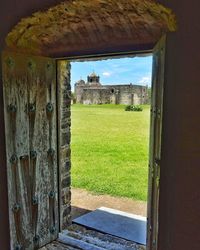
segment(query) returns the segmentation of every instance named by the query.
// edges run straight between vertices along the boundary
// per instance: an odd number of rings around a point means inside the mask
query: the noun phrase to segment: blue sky
[[[100,76],[100,82],[103,84],[130,84],[130,83],[142,85],[146,85],[150,86],[151,82],[152,64],[152,56],[144,57],[125,58],[117,59],[113,59],[98,61],[76,62],[71,62],[72,68],[71,74],[72,90],[74,90],[74,83],[78,81],[81,78],[86,81],[88,75],[94,71],[96,74]]]

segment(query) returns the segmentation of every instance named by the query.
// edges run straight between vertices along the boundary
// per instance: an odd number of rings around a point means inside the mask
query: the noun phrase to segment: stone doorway
[[[128,19],[124,12],[123,2],[116,5],[115,1],[111,1],[106,5],[105,1],[90,1],[86,4],[80,0],[77,6],[67,2],[63,3],[51,8],[43,13],[39,12],[30,17],[23,19],[8,35],[6,41],[6,50],[10,52],[14,51],[21,55],[30,54],[38,57],[43,56],[48,56],[54,58],[64,58],[72,56],[93,55],[107,54],[115,52],[140,51],[147,52],[151,51],[161,36],[168,31],[175,31],[175,24],[174,17],[171,11],[158,4],[151,1],[139,2],[131,1],[125,6],[130,15]],[[69,221],[70,213],[69,203],[70,197],[70,177],[69,172],[70,164],[67,160],[69,157],[69,151],[65,146],[70,139],[68,127],[70,123],[69,112],[65,105],[70,105],[69,100],[65,102],[69,90],[67,85],[63,84],[60,90],[63,98],[58,106],[62,109],[63,117],[58,121],[65,120],[65,123],[60,124],[59,135],[60,157],[58,162],[61,179],[59,185],[61,210],[59,213],[61,220],[60,224],[61,228],[66,226]],[[151,200],[149,207],[149,249],[156,249],[158,229],[157,227],[158,217],[156,213],[158,204],[159,193],[157,192],[159,185],[159,168],[160,164],[159,151],[160,140],[159,136],[155,136],[152,141],[152,157],[150,169],[153,173],[152,184],[150,188]],[[152,127],[154,132],[160,134],[160,125],[159,121],[162,117],[162,103],[156,101],[153,107],[152,112],[156,121],[153,120]],[[159,52],[163,51],[160,46],[156,54],[155,65],[156,84],[161,73],[163,73],[163,68],[157,67],[161,65],[164,67],[163,60],[161,60]],[[81,24],[92,37],[95,32],[95,39],[88,40],[81,28],[77,27],[77,33],[67,25],[70,23],[73,24],[74,20],[72,17],[75,13],[75,24]],[[65,63],[58,61],[59,66],[58,71],[58,81],[67,82]],[[85,17],[85,13],[89,14],[97,13],[101,15],[101,18],[95,18],[95,20],[104,20],[102,25],[101,21],[98,25],[94,22],[92,26],[88,25],[88,21]],[[7,198],[9,196],[7,190],[7,180],[6,171],[3,171],[2,180],[2,186]],[[76,15],[76,7],[78,11],[80,6],[81,12],[81,20],[86,20],[87,23],[77,22]],[[9,236],[4,240],[2,237],[1,241],[6,245],[5,249],[13,248],[8,243]],[[107,22],[103,18],[105,13],[104,8],[109,16],[111,26],[107,26]],[[2,204],[3,211],[10,212],[11,208],[6,204]],[[141,22],[136,17],[143,18],[146,29],[141,29]],[[6,217],[6,229],[1,229],[9,232],[9,217]],[[121,17],[111,15],[110,9],[115,10]],[[104,34],[99,36],[94,25]],[[6,170],[7,164],[4,158],[2,165]],[[118,18],[120,19],[123,27],[119,29]],[[139,10],[143,10],[148,16],[141,14]],[[135,21],[133,33],[130,28]],[[151,18],[151,25],[145,25]],[[66,135],[68,137],[67,142],[63,143]],[[124,40],[124,30],[128,38]],[[154,147],[157,145],[155,149],[159,153],[154,154]],[[155,95],[155,100],[162,94]],[[2,148],[5,148],[4,141],[2,141]],[[67,171],[62,174],[61,172],[63,168]],[[10,223],[11,227],[10,232],[14,229]],[[135,13],[137,17],[133,16],[131,13]],[[82,41],[76,44],[75,41]],[[158,85],[156,89],[160,89]],[[94,11],[90,12],[91,8]],[[10,235],[12,239],[12,233]],[[112,39],[110,37],[111,33]]]
[[[157,222],[157,218],[150,215],[152,212],[152,203],[155,208],[153,209],[158,209],[159,195],[159,170],[160,164],[159,160],[160,150],[160,144],[157,144],[156,148],[153,148],[153,145],[155,142],[160,143],[161,138],[162,112],[162,107],[163,85],[163,79],[162,81],[163,74],[165,43],[165,36],[160,41],[155,48],[153,55],[154,55],[153,66],[152,92],[151,115],[151,122],[150,153],[149,186],[148,207],[148,216]],[[154,228],[155,230],[154,235],[149,233],[151,230],[151,225],[148,219],[148,228],[147,237],[157,237],[157,232],[158,228]],[[160,62],[161,63],[160,68],[156,68]],[[158,156],[156,162],[154,153]],[[80,60],[84,60],[89,57],[86,56],[84,59],[77,59]],[[159,214],[154,213],[154,216],[157,216]],[[88,212],[84,210],[80,213]],[[155,171],[153,175],[152,176],[152,171]],[[90,58],[91,61],[95,59]],[[71,57],[70,60],[74,60]],[[147,244],[147,248],[149,247]],[[159,78],[159,83],[158,81]],[[156,130],[156,135],[155,133]]]

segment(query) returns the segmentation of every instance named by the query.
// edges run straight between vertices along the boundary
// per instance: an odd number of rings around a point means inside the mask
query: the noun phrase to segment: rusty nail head
[[[22,250],[22,245],[21,245],[17,243],[15,247],[15,250]]]
[[[33,104],[29,104],[28,106],[29,108],[29,112],[32,113],[36,111],[36,105],[32,103]]]
[[[20,205],[16,203],[17,204],[14,204],[13,208],[13,212],[18,213],[16,212],[20,212],[18,211],[22,208],[21,207]]]
[[[27,64],[28,68],[28,69],[32,70],[36,68],[36,63],[31,59],[30,59]]]
[[[52,200],[55,196],[55,192],[54,191],[50,191],[49,194],[49,196]]]
[[[37,152],[33,150],[31,152],[30,150],[30,155],[31,159],[36,159],[37,155]]]
[[[8,111],[11,113],[16,113],[17,112],[17,108],[16,105],[11,104],[9,105],[8,106]]]
[[[53,234],[55,234],[56,230],[56,229],[53,225],[50,229],[50,233]]]
[[[51,148],[48,150],[48,155],[53,156],[55,152],[55,150]]]
[[[38,205],[39,201],[38,202],[38,197],[36,196],[35,195],[32,199],[32,204],[34,205]]]
[[[23,160],[28,159],[28,155],[22,155],[24,156],[20,156],[20,160]]]
[[[10,163],[12,164],[16,164],[18,160],[18,158],[16,154],[13,154],[10,159]]]
[[[38,243],[40,238],[40,236],[39,235],[35,235],[33,239],[34,243]]]
[[[54,109],[54,108],[52,103],[48,103],[46,106],[46,110],[48,113],[52,113]]]
[[[49,61],[46,66],[47,70],[50,70],[52,66],[52,65]]]
[[[9,68],[10,66],[10,68],[14,67],[15,63],[13,59],[14,58],[8,57],[6,61],[6,62]]]

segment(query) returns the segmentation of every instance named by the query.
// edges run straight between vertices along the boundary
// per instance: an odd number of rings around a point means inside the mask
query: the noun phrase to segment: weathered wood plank
[[[29,162],[28,119],[25,109],[27,101],[27,81],[26,76],[22,75],[20,78],[17,74],[15,66],[15,59],[10,58],[5,59],[3,72],[4,84],[5,115],[6,125],[6,136],[7,158],[7,163],[9,194],[10,222],[11,226],[11,233],[14,237],[11,237],[11,246],[13,247],[17,245],[24,245],[28,248],[31,247],[32,243],[30,236],[30,230],[31,232],[29,217],[30,219],[30,213],[29,206],[30,204],[28,175],[29,169]]]
[[[42,246],[57,238],[59,226],[58,209],[58,185],[57,181],[58,177],[57,144],[56,87],[56,72],[55,61],[48,58],[36,57],[29,57],[11,53],[4,53],[4,65],[3,72],[5,112],[7,161],[9,198],[11,236],[11,247],[13,250],[16,246],[20,245],[27,249],[37,249]],[[52,112],[47,111],[48,104],[52,104],[53,108]]]
[[[54,197],[50,197],[49,201],[50,211],[50,224],[51,240],[55,240],[55,235],[58,236],[59,226],[58,201],[58,172],[57,141],[57,92],[56,77],[55,73],[56,69],[56,63],[53,61],[49,61],[46,66],[46,73],[45,78],[46,76],[47,90],[47,102],[46,109],[47,117],[49,125],[49,138],[48,161],[48,167],[49,167],[51,187],[50,194],[53,194]],[[53,233],[51,232],[56,231]]]
[[[164,74],[165,52],[165,41],[166,37],[164,35],[158,43],[154,49],[153,58],[153,63],[152,86],[152,95],[151,114],[150,145],[149,174],[149,178],[148,211],[148,232],[147,247],[152,250],[157,250],[158,237],[159,213],[158,215],[159,207],[160,183],[160,174],[161,152],[161,146],[162,128],[163,106],[164,79]]]

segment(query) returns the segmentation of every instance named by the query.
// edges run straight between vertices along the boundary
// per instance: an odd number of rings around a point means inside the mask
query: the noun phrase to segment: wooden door
[[[3,57],[3,76],[4,102],[7,160],[8,187],[9,193],[9,212],[11,243],[11,249],[37,249],[57,238],[59,228],[58,207],[58,172],[57,149],[57,130],[56,71],[55,61],[49,58],[36,57],[4,52]]]
[[[152,84],[151,107],[151,118],[150,137],[149,172],[149,183],[148,206],[148,221],[147,230],[148,234],[147,241],[147,250],[157,250],[158,237],[159,213],[159,200],[160,178],[161,156],[161,147],[162,125],[162,118],[163,102],[164,80],[164,69],[165,47],[165,37],[163,37],[158,43],[155,47],[153,53],[153,61]]]

